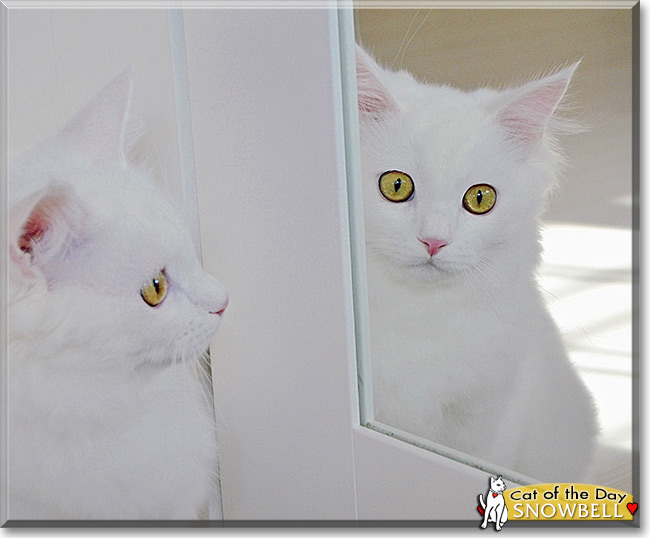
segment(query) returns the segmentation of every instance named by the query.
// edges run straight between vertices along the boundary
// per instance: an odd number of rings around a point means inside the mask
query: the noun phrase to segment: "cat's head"
[[[128,367],[196,358],[208,347],[227,304],[227,295],[221,284],[203,270],[197,258],[189,230],[179,211],[143,171],[130,167],[125,157],[125,135],[132,93],[132,77],[128,72],[112,82],[57,135],[17,160],[9,169],[10,208],[8,234],[9,286],[9,341],[25,339],[42,348],[38,354],[54,360],[63,357],[96,356],[94,368],[119,365]]]
[[[501,476],[496,477],[492,476],[490,478],[490,489],[495,492],[502,492],[506,489],[506,485],[504,481]]]
[[[392,72],[381,67],[361,48],[357,46],[357,72],[366,240],[368,253],[384,261],[394,275],[408,281],[429,281],[479,275],[500,260],[503,267],[523,262],[533,265],[538,259],[537,222],[547,192],[555,179],[558,163],[550,126],[555,120],[554,113],[567,88],[576,65],[513,90],[497,91],[485,89],[467,93],[450,87],[422,84],[405,72]]]

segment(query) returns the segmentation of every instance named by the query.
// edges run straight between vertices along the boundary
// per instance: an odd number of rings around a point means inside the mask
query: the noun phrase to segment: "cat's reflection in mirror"
[[[597,430],[593,401],[565,352],[559,333],[544,305],[534,278],[540,258],[538,219],[544,207],[546,193],[554,186],[561,162],[555,134],[572,127],[556,112],[577,66],[573,66],[509,91],[482,89],[472,92],[417,82],[409,73],[385,70],[358,45],[357,50],[357,74],[369,296],[375,420],[541,480],[580,480],[584,475],[595,445]]]

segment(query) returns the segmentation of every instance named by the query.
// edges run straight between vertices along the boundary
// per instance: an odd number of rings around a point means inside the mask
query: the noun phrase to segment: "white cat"
[[[499,531],[508,519],[508,510],[503,496],[506,486],[501,476],[496,477],[490,476],[490,487],[484,502],[482,494],[479,494],[479,502],[484,511],[483,520],[481,524],[481,528],[486,529],[488,522],[494,522],[496,531]]]
[[[554,114],[576,66],[516,89],[500,92],[488,89],[471,92],[417,82],[409,73],[384,70],[359,46],[357,50],[358,99],[359,103],[375,416],[377,420],[542,480],[572,480],[582,476],[591,456],[597,429],[592,399],[567,357],[561,339],[543,303],[534,276],[540,256],[538,221],[546,194],[555,181],[559,160],[551,134],[560,124]]]
[[[198,361],[218,327],[228,299],[224,287],[200,268],[187,226],[171,203],[142,171],[128,167],[125,156],[125,134],[132,93],[132,79],[128,72],[111,83],[58,134],[15,162],[9,170],[8,298],[8,518],[13,519],[193,519],[205,514],[206,503],[216,492],[217,449],[212,409],[200,378]]]

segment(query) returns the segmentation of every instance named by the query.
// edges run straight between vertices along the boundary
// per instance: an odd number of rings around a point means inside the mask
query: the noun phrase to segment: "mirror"
[[[357,339],[369,345],[360,363],[361,417],[365,425],[476,466],[525,482],[574,481],[632,490],[633,327],[632,310],[632,18],[630,10],[356,9],[355,17],[357,49],[357,83],[360,131],[362,200],[351,200],[351,207],[362,206],[367,280],[356,279],[356,297],[367,287],[368,316],[358,322],[369,329]]]

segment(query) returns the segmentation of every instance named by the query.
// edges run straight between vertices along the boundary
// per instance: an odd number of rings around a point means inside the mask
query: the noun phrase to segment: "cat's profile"
[[[404,71],[393,72],[380,67],[361,47],[357,48],[358,101],[359,105],[375,419],[541,480],[571,480],[583,476],[594,446],[597,429],[592,399],[568,358],[558,332],[543,303],[534,277],[540,256],[538,221],[547,192],[555,182],[560,160],[552,133],[563,125],[555,113],[576,66],[572,66],[518,88],[504,91],[482,89],[472,92],[421,83]]]
[[[127,72],[113,81],[55,136],[22,156],[9,167],[8,294],[8,519],[194,519],[204,514],[207,503],[216,490],[217,450],[213,417],[205,387],[201,385],[197,362],[210,343],[228,301],[222,285],[203,271],[197,259],[188,228],[176,208],[144,172],[127,165],[125,133],[133,90],[132,76]]]

